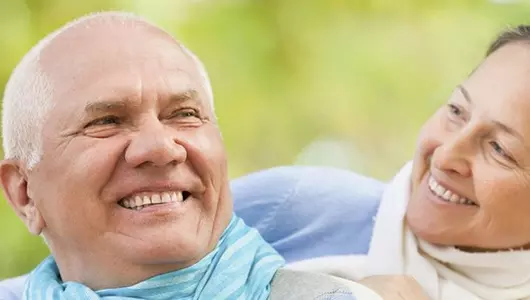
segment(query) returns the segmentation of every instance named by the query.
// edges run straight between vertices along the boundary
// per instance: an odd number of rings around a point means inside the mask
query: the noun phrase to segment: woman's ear
[[[22,166],[20,161],[16,160],[4,160],[0,162],[0,183],[2,186],[6,200],[13,209],[17,215],[24,223],[30,232],[35,235],[39,235],[42,231],[44,227],[44,220],[33,199],[28,196],[27,185],[27,174]]]

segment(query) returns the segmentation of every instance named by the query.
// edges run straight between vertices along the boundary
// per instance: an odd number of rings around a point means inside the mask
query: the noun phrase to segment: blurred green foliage
[[[152,20],[171,32],[201,57],[209,70],[216,98],[216,108],[230,158],[230,173],[232,177],[272,166],[297,163],[329,164],[354,170],[386,180],[413,154],[417,133],[422,123],[449,95],[454,86],[460,81],[480,62],[487,45],[499,30],[528,20],[530,5],[521,1],[452,0],[440,1],[412,0],[195,0],[91,0],[87,1],[53,0],[0,0],[0,87],[4,87],[10,73],[24,53],[43,36],[70,20],[86,13],[103,10],[124,10],[138,13]],[[4,200],[0,202],[0,279],[28,272],[48,253],[40,238],[30,236]],[[318,140],[328,141],[331,146],[306,147]],[[312,153],[300,154],[305,149],[311,149]]]

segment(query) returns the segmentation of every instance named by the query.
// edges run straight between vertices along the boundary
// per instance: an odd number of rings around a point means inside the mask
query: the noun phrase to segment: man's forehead
[[[65,31],[55,37],[42,51],[40,58],[40,62],[43,69],[47,71],[52,71],[57,68],[58,62],[67,62],[71,65],[72,63],[85,62],[93,64],[104,61],[109,58],[115,58],[117,53],[122,57],[132,56],[141,54],[148,55],[150,51],[152,55],[159,55],[162,48],[166,51],[172,50],[172,55],[177,55],[182,53],[181,48],[173,38],[159,29],[154,27],[145,25],[132,26],[126,26],[122,24],[103,23],[87,27],[80,24]]]
[[[65,32],[63,36],[58,36],[43,52],[41,59],[41,65],[56,91],[60,94],[73,90],[84,89],[88,86],[99,86],[103,88],[114,88],[114,85],[124,84],[129,85],[134,84],[133,73],[141,69],[146,70],[157,70],[156,75],[164,78],[168,85],[176,86],[184,84],[188,85],[199,78],[198,73],[198,67],[194,62],[173,39],[149,27],[127,27],[121,26],[105,28],[104,23],[90,28],[80,28]]]
[[[177,70],[168,70],[162,71],[152,77],[150,73],[140,74],[123,72],[122,68],[117,72],[112,71],[94,74],[102,74],[99,76],[82,76],[88,79],[86,83],[82,80],[62,85],[63,88],[56,91],[54,96],[61,105],[66,109],[72,112],[76,111],[80,113],[93,103],[108,103],[123,104],[128,103],[127,106],[135,106],[142,102],[147,101],[161,100],[165,101],[180,97],[191,99],[205,101],[205,96],[198,81],[188,73]],[[94,106],[100,108],[103,106]]]
[[[157,95],[157,97],[167,97],[170,95],[178,95],[190,92],[197,93],[197,87],[199,86],[194,78],[190,77],[188,73],[175,71],[167,71],[157,76],[150,76],[147,78],[135,74],[119,73],[109,73],[90,82],[85,85],[77,85],[78,89],[71,89],[66,93],[70,92],[81,96],[80,99],[87,99],[87,101],[107,99],[139,99],[147,95]]]

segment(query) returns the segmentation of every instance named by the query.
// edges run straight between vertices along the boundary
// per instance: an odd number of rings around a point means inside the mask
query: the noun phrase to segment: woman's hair
[[[500,48],[508,44],[516,42],[525,42],[530,43],[530,25],[520,25],[514,28],[511,28],[500,33],[494,41],[490,45],[486,53],[486,57],[488,56]]]

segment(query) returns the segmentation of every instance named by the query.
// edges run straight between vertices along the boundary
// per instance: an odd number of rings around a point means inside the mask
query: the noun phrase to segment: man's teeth
[[[439,184],[436,181],[433,177],[429,177],[428,184],[431,191],[442,199],[446,201],[458,204],[475,205],[475,203],[470,200],[455,193],[443,187]]]
[[[154,204],[158,204],[174,202],[184,202],[183,192],[163,192],[161,193],[154,193],[141,195],[137,195],[129,197],[120,201],[119,204],[126,208],[139,210],[150,205]]]

